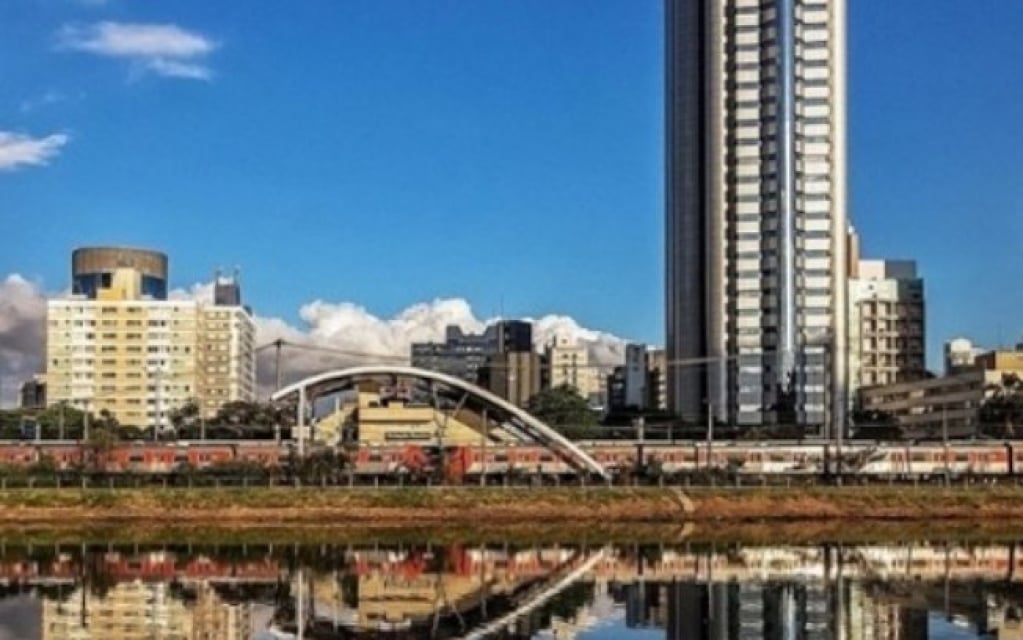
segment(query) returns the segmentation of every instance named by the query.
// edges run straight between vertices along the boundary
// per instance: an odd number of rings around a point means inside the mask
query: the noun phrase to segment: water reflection
[[[174,546],[17,545],[0,543],[0,638],[92,639],[393,638],[652,638],[689,639],[773,638],[911,639],[934,637],[1023,638],[1023,561],[1017,544],[969,545],[936,543],[882,546],[576,546],[370,544],[357,546],[245,545]]]

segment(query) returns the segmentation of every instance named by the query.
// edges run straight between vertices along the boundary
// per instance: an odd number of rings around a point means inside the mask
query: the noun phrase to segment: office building
[[[540,355],[532,351],[509,351],[491,356],[487,359],[482,376],[483,386],[491,392],[517,406],[525,407],[530,399],[543,388],[543,363]]]
[[[76,408],[95,413],[107,410],[122,424],[140,427],[168,427],[168,412],[189,402],[196,402],[207,417],[213,415],[225,402],[255,399],[255,326],[251,315],[245,307],[210,304],[193,300],[168,300],[157,296],[166,283],[129,261],[104,265],[96,256],[135,256],[132,250],[119,249],[106,254],[81,250],[74,252],[73,275],[79,293],[47,302],[47,404],[66,402]],[[222,282],[219,277],[215,287],[237,287],[237,281]],[[90,271],[84,277],[81,272],[83,262]]]
[[[976,357],[973,366],[961,369],[951,375],[909,382],[861,388],[858,394],[858,401],[861,409],[868,412],[878,412],[891,416],[897,426],[902,427],[908,435],[920,434],[938,436],[946,430],[952,437],[975,436],[981,425],[981,409],[984,402],[1003,382],[1006,376],[1012,375],[1023,379],[1023,350],[986,352]]]
[[[626,367],[617,365],[605,379],[605,393],[607,400],[607,409],[610,411],[622,411],[627,408],[626,401]]]
[[[624,382],[624,407],[643,411],[647,407],[647,353],[646,346],[641,344],[627,344],[625,349]]]
[[[565,385],[572,387],[594,405],[601,401],[601,381],[597,368],[590,365],[587,348],[578,341],[566,335],[558,334],[545,346],[544,357],[547,370],[547,378],[543,386],[554,388]]]
[[[517,352],[532,351],[532,324],[524,321],[510,320],[496,323],[489,326],[480,334],[465,333],[456,325],[446,326],[444,342],[432,342],[412,343],[410,351],[411,366],[447,374],[475,384],[483,383],[481,372],[490,356],[511,351]]]
[[[670,409],[691,420],[708,411],[740,425],[791,423],[833,430],[844,424],[846,409],[846,139],[845,0],[666,0],[666,319]]]
[[[36,375],[30,380],[26,381],[21,385],[20,392],[20,408],[25,409],[44,409],[46,406],[46,380],[45,375]]]
[[[925,305],[923,280],[918,276],[915,261],[860,260],[849,280],[849,350],[850,388],[853,393],[862,386],[884,385],[918,380],[926,376],[925,357]]]
[[[668,409],[667,388],[667,360],[665,351],[661,348],[646,351],[646,409],[658,411],[664,411]]]

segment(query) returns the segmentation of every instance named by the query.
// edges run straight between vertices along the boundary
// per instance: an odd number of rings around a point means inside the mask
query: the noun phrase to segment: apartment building
[[[138,268],[138,254],[160,254],[132,249],[91,249],[89,267],[95,273],[85,278],[73,260],[73,281],[89,283],[70,296],[48,301],[46,362],[47,404],[64,403],[94,413],[109,411],[121,424],[141,427],[169,427],[168,413],[192,401],[198,404],[205,415],[211,416],[227,401],[255,399],[255,325],[247,307],[227,306],[190,300],[171,300],[159,297],[166,289],[166,258],[147,260],[165,265],[163,274],[152,275]],[[218,277],[216,287],[229,284]]]

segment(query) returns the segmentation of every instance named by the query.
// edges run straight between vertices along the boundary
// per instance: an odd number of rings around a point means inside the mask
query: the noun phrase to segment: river
[[[262,542],[257,535],[203,535],[194,540],[105,541],[95,535],[31,533],[0,537],[0,640],[157,638],[161,639],[396,638],[573,638],[591,640],[778,638],[795,640],[819,638],[912,640],[927,638],[1023,638],[1023,546],[1014,542],[928,541],[857,544],[746,544],[677,540],[643,544],[494,540],[467,544],[464,535],[420,534],[346,536],[344,543],[332,543],[329,534],[310,544],[275,535]]]

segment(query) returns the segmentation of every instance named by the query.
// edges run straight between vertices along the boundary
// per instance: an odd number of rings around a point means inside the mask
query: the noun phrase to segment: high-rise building
[[[862,386],[884,385],[921,379],[927,375],[925,364],[925,304],[923,279],[918,276],[915,261],[859,260],[856,271],[849,281],[849,354],[850,390],[853,394]]]
[[[596,368],[590,366],[587,348],[576,340],[566,335],[558,334],[545,348],[545,358],[548,369],[547,385],[552,388],[567,385],[575,389],[592,403],[599,403],[602,394],[600,377]]]
[[[640,410],[645,409],[647,405],[647,352],[646,345],[640,344],[627,344],[625,351],[625,376],[624,403],[625,407]]]
[[[667,393],[667,360],[665,351],[660,349],[647,350],[646,357],[646,372],[647,376],[646,387],[647,398],[646,403],[646,408],[651,410],[664,411],[668,408]]]
[[[153,276],[135,266],[95,265],[95,273],[72,288],[81,292],[47,302],[47,405],[65,403],[88,412],[108,411],[122,424],[140,427],[168,427],[170,410],[195,401],[206,416],[213,415],[225,402],[255,399],[255,325],[246,307],[209,304],[192,300],[169,300],[159,297],[161,284],[154,284]],[[73,260],[74,278],[80,278],[81,255],[91,255],[88,250],[78,250]],[[116,250],[132,256],[132,250]]]
[[[846,412],[846,139],[845,0],[666,0],[666,324],[670,409],[692,420],[708,411],[741,425],[795,422],[811,427],[843,426]]]
[[[515,405],[525,407],[530,399],[541,390],[543,377],[541,357],[537,352],[531,351],[509,351],[490,356],[487,361],[483,375],[484,385],[488,390]]]

